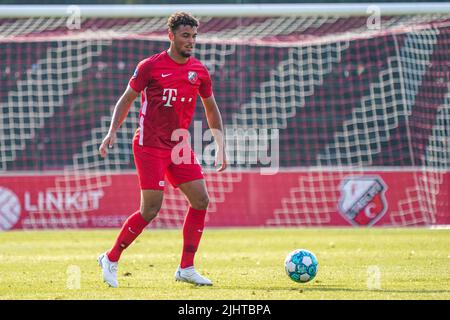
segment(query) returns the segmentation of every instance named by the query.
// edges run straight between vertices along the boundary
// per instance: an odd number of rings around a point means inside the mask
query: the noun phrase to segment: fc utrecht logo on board
[[[372,226],[383,217],[387,210],[388,206],[385,196],[385,194],[387,187],[381,177],[377,176],[352,176],[344,179],[340,187],[341,193],[341,197],[339,203],[339,211],[343,217],[353,225],[358,226]]]
[[[193,71],[189,71],[188,74],[188,80],[193,84],[195,84],[198,79],[198,77],[197,73]]]

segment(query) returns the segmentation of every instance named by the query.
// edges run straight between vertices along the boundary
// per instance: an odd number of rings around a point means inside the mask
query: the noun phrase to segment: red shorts
[[[190,148],[190,160],[183,163],[175,164],[172,160],[172,150],[145,146],[141,146],[138,144],[138,140],[134,139],[133,144],[133,149],[134,159],[139,179],[141,190],[164,190],[166,176],[168,181],[175,187],[183,183],[205,178],[204,177],[201,166],[199,164],[193,151]]]

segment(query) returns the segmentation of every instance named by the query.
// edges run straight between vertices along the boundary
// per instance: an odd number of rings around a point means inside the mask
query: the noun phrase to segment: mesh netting
[[[333,181],[344,177],[344,173],[330,173],[330,168],[346,168],[346,175],[353,170],[358,173],[379,168],[389,169],[414,167],[416,184],[398,204],[403,209],[392,214],[393,224],[411,224],[432,223],[440,209],[435,196],[445,191],[441,187],[450,163],[449,144],[450,17],[443,15],[418,15],[382,18],[381,29],[367,29],[366,17],[286,17],[230,18],[202,17],[196,55],[208,68],[212,77],[215,95],[227,128],[279,129],[279,163],[281,168],[314,167],[309,179],[302,178],[282,201],[269,225],[322,225],[336,209],[323,204],[339,201],[339,189]],[[119,134],[117,144],[106,160],[100,158],[97,149],[108,129],[112,109],[125,87],[138,61],[167,48],[166,17],[140,19],[82,19],[80,30],[67,29],[65,18],[0,19],[0,172],[61,170],[67,177],[53,187],[65,190],[89,190],[108,186],[111,182],[110,175],[134,170],[130,141],[138,123],[139,101],[135,102]],[[231,163],[234,169],[221,175],[207,174],[211,203],[221,203],[240,181],[242,168],[258,166]],[[164,207],[156,226],[181,226],[186,206],[184,197],[176,190],[168,188]],[[63,212],[48,218],[49,212],[42,211],[30,216],[27,226],[53,227],[55,223],[76,227],[85,213]],[[197,108],[195,119],[205,130],[206,124],[203,108]]]

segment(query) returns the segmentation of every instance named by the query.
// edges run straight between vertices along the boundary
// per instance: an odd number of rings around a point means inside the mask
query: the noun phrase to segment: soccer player
[[[197,36],[198,20],[188,13],[179,12],[170,16],[167,23],[170,46],[168,50],[153,55],[139,63],[123,94],[115,105],[109,130],[99,148],[100,156],[105,157],[109,148],[113,147],[117,131],[126,117],[133,102],[140,93],[142,105],[140,110],[139,123],[132,144],[135,163],[139,179],[141,194],[140,210],[132,214],[124,223],[112,248],[99,256],[98,263],[102,269],[104,281],[111,287],[118,287],[117,272],[118,262],[122,253],[139,235],[143,230],[156,216],[162,205],[165,175],[173,186],[179,188],[190,202],[183,226],[183,246],[180,264],[175,274],[175,280],[201,285],[212,285],[211,281],[197,273],[194,267],[194,258],[202,235],[209,199],[202,170],[192,149],[185,155],[186,149],[174,148],[180,141],[172,141],[172,133],[178,129],[187,129],[192,119],[198,94],[200,95],[209,127],[212,131],[216,144],[215,162],[219,172],[225,170],[227,164],[224,143],[222,118],[213,94],[210,76],[205,66],[192,55]],[[172,150],[182,150],[179,154]]]

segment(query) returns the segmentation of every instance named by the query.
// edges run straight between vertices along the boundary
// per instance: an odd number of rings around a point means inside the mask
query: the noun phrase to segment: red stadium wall
[[[207,225],[213,227],[252,226],[410,226],[450,224],[450,173],[434,173],[429,175],[421,172],[405,171],[326,172],[302,171],[280,172],[274,175],[261,175],[258,171],[250,172],[207,173],[207,182],[211,200]],[[70,178],[54,175],[41,176],[29,175],[0,177],[0,230],[40,228],[92,228],[119,227],[129,214],[137,210],[139,203],[139,190],[136,175],[130,174],[110,175],[106,178],[82,177]],[[187,204],[180,192],[168,185],[162,210],[151,227],[181,227]]]

